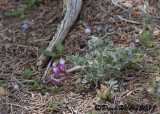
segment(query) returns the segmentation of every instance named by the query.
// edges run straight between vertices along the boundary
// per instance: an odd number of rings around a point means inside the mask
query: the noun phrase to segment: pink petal
[[[61,65],[60,63],[59,68],[60,71],[65,71],[65,65]]]
[[[139,39],[137,39],[134,41],[138,43],[139,41]]]
[[[61,56],[59,64],[59,68],[61,71],[65,71],[65,58],[64,60]]]
[[[59,64],[61,65],[65,65],[65,58],[64,60],[61,56]]]
[[[57,61],[53,62],[52,67],[55,67],[56,66],[56,62]]]
[[[59,75],[58,69],[57,66],[55,66],[53,67],[52,65],[53,74],[57,76],[58,75]]]
[[[129,44],[133,47],[135,47],[135,44],[132,42]]]
[[[64,77],[60,79],[55,79],[52,74],[51,76],[50,74],[51,80],[52,83],[56,83],[62,81],[66,79],[66,77]]]

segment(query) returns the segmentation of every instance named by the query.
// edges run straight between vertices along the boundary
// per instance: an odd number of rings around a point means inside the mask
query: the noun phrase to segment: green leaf
[[[151,29],[148,36],[149,38],[150,41],[153,35],[154,31],[155,30]]]
[[[39,86],[39,84],[35,81],[33,86],[34,88],[38,88]]]
[[[22,75],[21,73],[21,80],[25,80],[23,73]]]
[[[158,61],[160,62],[160,54],[158,57]]]
[[[16,16],[17,18],[18,14],[15,12],[5,12],[5,15],[8,16]]]
[[[50,51],[44,50],[39,51],[44,54],[46,56],[55,56],[56,54]]]
[[[40,77],[37,75],[35,79],[35,81],[38,81],[36,82],[40,81]]]
[[[42,0],[36,0],[36,3],[42,2]]]
[[[58,52],[58,54],[62,55],[65,49],[65,47],[60,43],[59,42],[56,46],[56,48]]]
[[[32,71],[29,69],[25,71],[26,75],[29,77],[33,75]]]
[[[4,82],[2,81],[4,80],[0,80],[0,83]]]
[[[21,14],[20,18],[23,19],[24,19],[24,14]]]
[[[149,41],[147,41],[146,44],[147,47],[152,47],[152,43]]]
[[[56,60],[56,65],[58,65],[60,60],[61,59],[56,59],[55,62]]]
[[[36,0],[31,0],[28,2],[28,6],[31,7],[36,3]]]
[[[20,10],[20,12],[24,12],[28,7],[29,6],[25,4],[25,5],[22,6]]]

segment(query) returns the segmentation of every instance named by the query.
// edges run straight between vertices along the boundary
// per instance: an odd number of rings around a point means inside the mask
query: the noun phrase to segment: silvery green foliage
[[[102,78],[107,77],[104,79],[109,79],[112,77],[122,76],[120,75],[122,74],[121,70],[131,64],[140,60],[140,57],[135,54],[137,53],[136,48],[114,48],[113,50],[113,43],[110,41],[106,40],[104,44],[103,41],[103,40],[96,37],[92,36],[92,39],[88,41],[89,50],[93,50],[92,51],[87,53],[84,57],[84,58],[76,56],[71,56],[67,57],[67,59],[76,65],[78,65],[82,66],[83,69],[86,66],[91,68],[86,70],[84,69],[87,74],[87,76],[83,79],[83,83],[92,82],[97,82],[98,80],[101,82],[103,81]],[[136,58],[138,57],[138,59]]]
[[[117,80],[114,80],[114,78],[112,78],[108,81],[104,81],[104,82],[107,86],[107,87],[111,86],[111,90],[117,90],[118,88]]]

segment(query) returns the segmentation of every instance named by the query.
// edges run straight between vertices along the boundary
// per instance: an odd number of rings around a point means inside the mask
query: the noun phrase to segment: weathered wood
[[[54,49],[57,43],[62,43],[62,42],[65,38],[67,34],[71,28],[77,18],[79,13],[81,9],[82,4],[82,0],[63,0],[64,4],[63,9],[64,7],[63,12],[64,14],[65,12],[65,16],[61,23],[62,24],[58,27],[57,32],[53,38],[49,45],[46,49],[48,51],[54,51]],[[48,61],[49,57],[42,54],[38,59],[37,66],[39,66],[41,69],[47,61]]]

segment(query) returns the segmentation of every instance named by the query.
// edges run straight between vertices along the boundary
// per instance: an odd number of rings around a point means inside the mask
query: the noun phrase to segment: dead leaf
[[[4,94],[5,96],[7,92],[4,87],[0,87],[0,95],[4,96]]]
[[[158,76],[156,76],[156,81],[160,81],[160,77]]]
[[[78,35],[77,34],[73,34],[69,36],[70,39],[78,37]]]
[[[95,29],[93,29],[92,32],[95,33],[98,31]]]
[[[154,29],[153,37],[154,36],[159,36],[160,34],[160,30],[156,29]]]

